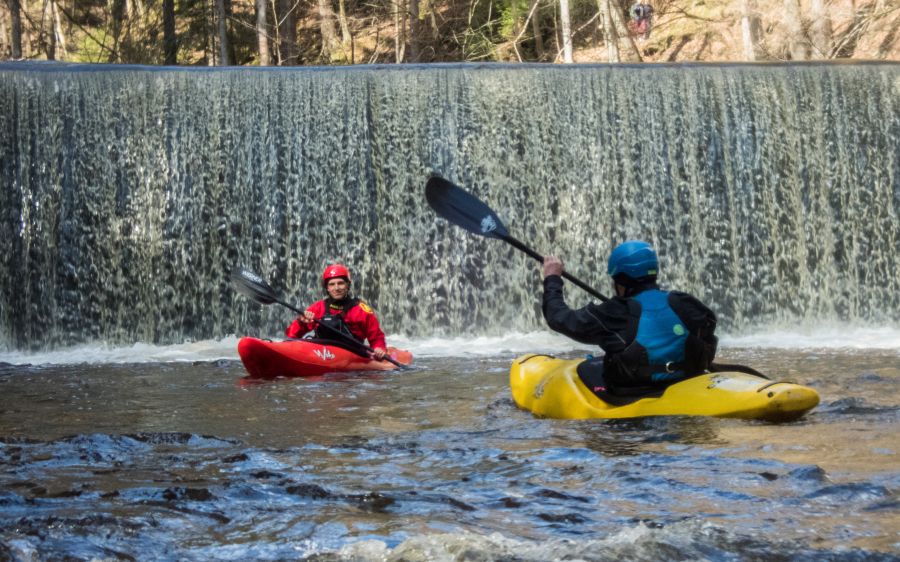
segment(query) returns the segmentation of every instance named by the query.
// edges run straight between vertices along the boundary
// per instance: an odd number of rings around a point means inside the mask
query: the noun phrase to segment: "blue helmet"
[[[638,279],[649,276],[656,276],[658,271],[658,257],[650,244],[643,241],[631,240],[618,245],[611,253],[608,262],[608,274],[614,278],[618,275],[624,275],[632,279]]]

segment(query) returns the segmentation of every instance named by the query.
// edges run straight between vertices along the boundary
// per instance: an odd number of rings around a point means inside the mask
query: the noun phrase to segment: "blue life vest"
[[[682,369],[671,367],[676,364],[680,367],[685,358],[685,346],[689,332],[668,302],[668,292],[656,289],[644,291],[633,297],[642,306],[635,341],[646,350],[649,365],[665,366],[670,365],[669,369],[654,370],[650,375],[650,381],[657,382],[680,378],[685,374]]]

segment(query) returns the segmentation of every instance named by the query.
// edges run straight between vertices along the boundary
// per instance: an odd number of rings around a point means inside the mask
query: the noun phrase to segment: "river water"
[[[412,340],[388,338],[417,354],[414,371],[247,383],[232,337],[173,346],[84,347],[39,354],[4,353],[0,374],[0,559],[321,560],[890,560],[900,559],[900,488],[897,383],[900,372],[900,332],[891,328],[808,334],[785,332],[723,339],[720,361],[747,363],[770,374],[816,388],[823,402],[801,420],[786,424],[703,418],[572,421],[538,419],[514,406],[508,389],[508,367],[516,355],[536,350],[573,358],[586,352],[563,338],[540,332],[494,338]]]

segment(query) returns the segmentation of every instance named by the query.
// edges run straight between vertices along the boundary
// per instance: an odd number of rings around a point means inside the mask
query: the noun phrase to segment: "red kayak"
[[[238,342],[238,352],[250,378],[300,377],[317,376],[329,373],[355,371],[388,370],[397,369],[395,365],[387,361],[378,361],[351,351],[331,341],[310,339],[304,340],[267,341],[245,336]],[[409,365],[412,361],[412,353],[388,346],[387,351],[391,358],[404,365]]]

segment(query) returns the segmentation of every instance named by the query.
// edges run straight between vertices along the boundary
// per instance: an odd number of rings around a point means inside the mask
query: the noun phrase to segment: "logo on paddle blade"
[[[242,270],[241,275],[252,282],[258,284],[263,284],[263,279],[255,274],[247,270]]]
[[[486,215],[481,221],[480,228],[481,226],[481,232],[484,234],[495,231],[497,228],[497,223],[491,215]]]
[[[321,350],[314,350],[315,355],[319,357],[322,360],[329,360],[335,358],[335,355],[326,348],[323,347]]]

